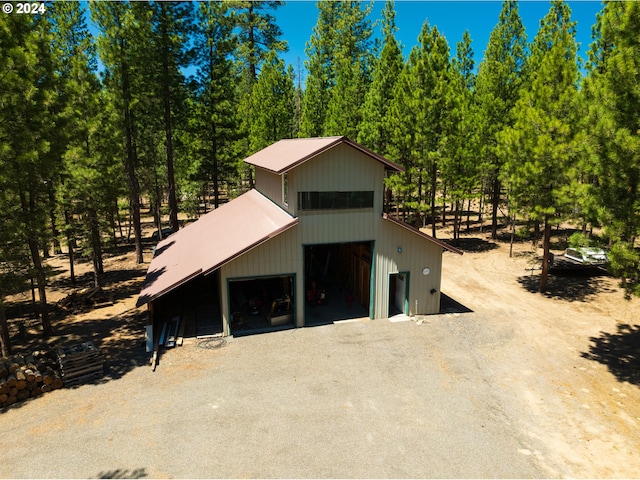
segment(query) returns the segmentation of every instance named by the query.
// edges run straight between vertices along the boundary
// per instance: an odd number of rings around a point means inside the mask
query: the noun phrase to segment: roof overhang
[[[388,215],[387,213],[383,213],[383,218],[391,222],[392,223],[408,230],[415,234],[420,236],[438,245],[443,248],[443,250],[449,251],[457,254],[462,255],[463,251],[452,246],[443,241],[433,237],[408,224],[405,222],[393,217]]]
[[[244,254],[296,225],[299,221],[256,190],[252,190],[212,211],[158,243],[140,294],[136,306],[138,307],[157,299],[200,275],[207,275]]]
[[[403,167],[391,161],[344,136],[327,137],[286,139],[277,142],[250,156],[243,161],[249,164],[279,174],[283,174],[341,144],[346,144],[356,149],[384,165],[385,169],[399,172],[404,171]]]

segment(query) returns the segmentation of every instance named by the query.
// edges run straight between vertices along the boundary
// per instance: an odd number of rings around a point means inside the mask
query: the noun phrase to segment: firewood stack
[[[63,381],[58,369],[57,360],[51,352],[37,351],[30,354],[22,355],[14,355],[8,358],[0,358],[0,409],[20,401],[43,394],[62,387]]]
[[[64,384],[67,387],[75,386],[86,382],[100,378],[104,375],[104,361],[102,355],[92,342],[88,341],[64,347],[57,348],[57,355]]]

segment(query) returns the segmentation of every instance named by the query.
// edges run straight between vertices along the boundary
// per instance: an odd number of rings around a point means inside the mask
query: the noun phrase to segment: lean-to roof
[[[256,190],[252,190],[210,212],[158,243],[136,306],[141,306],[165,294],[201,274],[208,274],[242,254],[297,224],[298,220],[273,203]]]
[[[384,219],[390,221],[390,222],[408,230],[440,246],[445,250],[462,255],[463,251],[425,233],[401,220],[398,219],[391,216],[384,212],[383,217]]]
[[[344,136],[336,136],[334,137],[301,138],[281,140],[248,157],[244,161],[252,165],[280,174],[284,173],[303,163],[340,144],[347,144],[385,165],[385,168],[396,171],[404,171],[402,167]]]

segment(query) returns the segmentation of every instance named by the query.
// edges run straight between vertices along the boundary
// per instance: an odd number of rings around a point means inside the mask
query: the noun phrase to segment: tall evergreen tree
[[[282,32],[274,16],[270,11],[276,11],[285,2],[272,0],[266,1],[262,0],[258,1],[235,0],[230,3],[235,26],[234,30],[237,40],[237,48],[235,54],[240,77],[238,84],[240,122],[238,126],[238,136],[235,148],[239,157],[245,157],[254,152],[251,148],[249,138],[254,118],[261,114],[253,109],[253,89],[257,81],[262,65],[273,52],[279,53],[287,51],[287,42],[281,39]],[[249,180],[249,186],[253,188],[253,167],[243,163],[240,168]]]
[[[125,160],[124,164],[128,185],[128,192],[135,240],[136,262],[143,263],[141,217],[141,207],[140,203],[141,191],[139,178],[138,125],[138,112],[136,106],[140,104],[140,98],[144,93],[142,79],[147,62],[143,62],[144,54],[150,50],[149,42],[152,13],[148,4],[140,2],[96,2],[90,4],[92,19],[101,32],[98,38],[98,51],[105,69],[104,83],[111,93],[110,97],[114,102],[114,108],[120,112],[120,121],[124,140]]]
[[[471,198],[478,182],[478,170],[477,159],[479,155],[479,144],[476,131],[477,117],[477,110],[473,97],[475,80],[473,54],[470,34],[465,30],[462,40],[457,44],[456,55],[453,61],[450,87],[451,111],[451,123],[452,131],[447,140],[447,152],[442,163],[442,180],[446,187],[453,204],[454,214],[453,233],[455,243],[458,240],[462,206],[464,201]]]
[[[187,44],[189,32],[192,21],[192,2],[168,2],[162,1],[153,3],[153,23],[154,29],[153,44],[156,63],[159,68],[156,81],[158,97],[162,99],[162,114],[165,140],[166,168],[170,225],[173,231],[179,230],[177,196],[174,169],[174,137],[176,109],[180,108],[179,104],[184,82],[181,68],[187,66],[190,60],[187,49]],[[163,229],[159,228],[160,236]]]
[[[385,119],[389,106],[392,101],[395,86],[403,66],[403,59],[400,45],[395,37],[396,28],[395,21],[395,10],[393,1],[384,3],[382,29],[384,39],[381,54],[374,67],[372,82],[367,92],[362,110],[362,121],[359,127],[358,142],[383,155],[387,155],[390,135]]]
[[[102,155],[96,141],[104,125],[102,121],[104,107],[96,71],[97,67],[96,48],[87,27],[82,4],[71,2],[53,4],[48,14],[52,24],[52,47],[59,77],[59,91],[64,103],[60,117],[64,121],[65,145],[62,154],[63,166],[58,194],[59,209],[64,219],[70,263],[71,278],[74,283],[74,259],[76,242],[85,242],[90,249],[94,270],[94,285],[100,286],[100,276],[103,272],[102,253],[103,214],[108,212],[113,193],[111,185],[114,181],[113,157]]]
[[[196,31],[194,40],[196,49],[199,53],[197,60],[196,87],[193,117],[191,128],[196,140],[196,147],[201,158],[200,170],[196,175],[202,179],[211,180],[213,185],[214,207],[218,208],[220,201],[220,189],[222,180],[229,175],[228,170],[232,168],[233,148],[238,122],[237,116],[238,105],[235,88],[237,78],[234,74],[232,55],[236,46],[236,39],[232,36],[233,24],[229,9],[229,4],[222,2],[204,2],[198,4]]]
[[[584,89],[587,93],[590,104],[589,118],[590,132],[595,140],[592,145],[593,160],[597,182],[594,192],[601,207],[601,220],[611,241],[610,259],[615,274],[622,278],[627,291],[640,295],[640,253],[636,245],[640,232],[640,119],[638,115],[640,108],[640,4],[633,2],[611,2],[606,4],[600,18],[592,51],[589,75]]]
[[[250,129],[249,143],[251,151],[258,151],[283,138],[291,138],[293,131],[294,109],[294,89],[292,68],[286,69],[284,61],[278,58],[276,52],[272,52],[264,62],[251,96],[252,108],[254,114]]]
[[[501,171],[506,158],[501,157],[497,149],[497,133],[514,123],[510,113],[518,99],[527,50],[525,30],[518,12],[518,4],[516,0],[504,0],[498,23],[491,33],[489,43],[479,68],[476,84],[476,96],[481,115],[478,119],[478,128],[483,147],[482,156],[486,178],[492,199],[492,238],[497,238],[498,212],[502,190]]]
[[[370,5],[363,8],[361,2],[349,1],[338,1],[334,2],[318,2],[318,20],[306,48],[308,59],[305,63],[308,73],[302,111],[301,125],[299,135],[303,137],[310,137],[326,135],[350,135],[357,138],[357,128],[361,119],[361,107],[370,82],[372,65],[371,42],[372,29],[367,17],[371,9]]]
[[[431,27],[425,21],[419,39],[420,44],[413,49],[397,82],[393,101],[387,115],[392,134],[391,157],[405,166],[404,185],[403,189],[408,196],[413,196],[415,201],[404,202],[404,206],[420,213],[425,207],[426,203],[431,215],[432,233],[435,237],[436,190],[441,161],[447,154],[447,140],[452,130],[451,116],[452,106],[450,91],[451,67],[449,57],[449,48],[446,40],[435,27]]]
[[[13,224],[21,244],[27,247],[31,263],[29,276],[36,279],[40,303],[40,314],[45,337],[53,333],[48,313],[46,293],[46,274],[40,253],[42,249],[48,213],[49,195],[47,184],[53,177],[58,166],[50,152],[55,96],[55,86],[49,50],[50,40],[47,23],[41,16],[17,15],[1,15],[0,20],[0,51],[2,55],[3,68],[0,77],[0,90],[3,102],[0,111],[0,186],[3,192],[2,200],[15,202],[16,208],[9,205],[0,205],[1,209],[13,212],[17,221]],[[1,247],[7,259],[13,257],[5,247]]]
[[[499,135],[500,148],[504,148],[503,154],[510,159],[504,164],[503,179],[508,182],[511,194],[519,207],[526,210],[532,219],[542,222],[544,226],[543,249],[543,264],[540,282],[540,291],[546,291],[550,258],[550,238],[552,225],[566,218],[575,205],[574,191],[575,169],[580,152],[577,137],[577,108],[579,71],[575,38],[575,22],[571,21],[569,8],[562,0],[555,0],[542,22],[532,50],[533,67],[529,72],[530,83],[521,89],[521,96],[513,111],[514,125],[505,129]]]
[[[304,61],[308,74],[306,80],[306,86],[302,106],[301,122],[299,134],[300,137],[317,137],[323,135],[326,115],[329,102],[331,89],[335,83],[335,75],[334,68],[336,53],[335,45],[338,41],[337,34],[334,25],[338,22],[340,9],[340,2],[318,2],[318,19],[310,39],[306,45],[307,60]]]
[[[336,135],[344,135],[357,139],[358,128],[362,118],[361,110],[365,95],[369,87],[371,79],[373,59],[372,50],[372,29],[367,17],[371,10],[371,5],[362,8],[362,3],[358,1],[340,2],[341,7],[334,27],[339,41],[336,45],[334,69],[335,82],[331,90],[323,132],[325,136]]]

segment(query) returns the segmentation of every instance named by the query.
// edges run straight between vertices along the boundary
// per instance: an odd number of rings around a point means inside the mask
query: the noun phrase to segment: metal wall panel
[[[403,228],[381,218],[380,220],[375,252],[376,262],[376,275],[375,318],[384,318],[388,315],[389,295],[389,273],[410,272],[409,299],[409,315],[422,314],[433,314],[439,312],[442,256],[442,247],[435,244]],[[430,270],[429,275],[423,275],[423,270],[427,266]],[[431,293],[432,288],[435,292]]]

